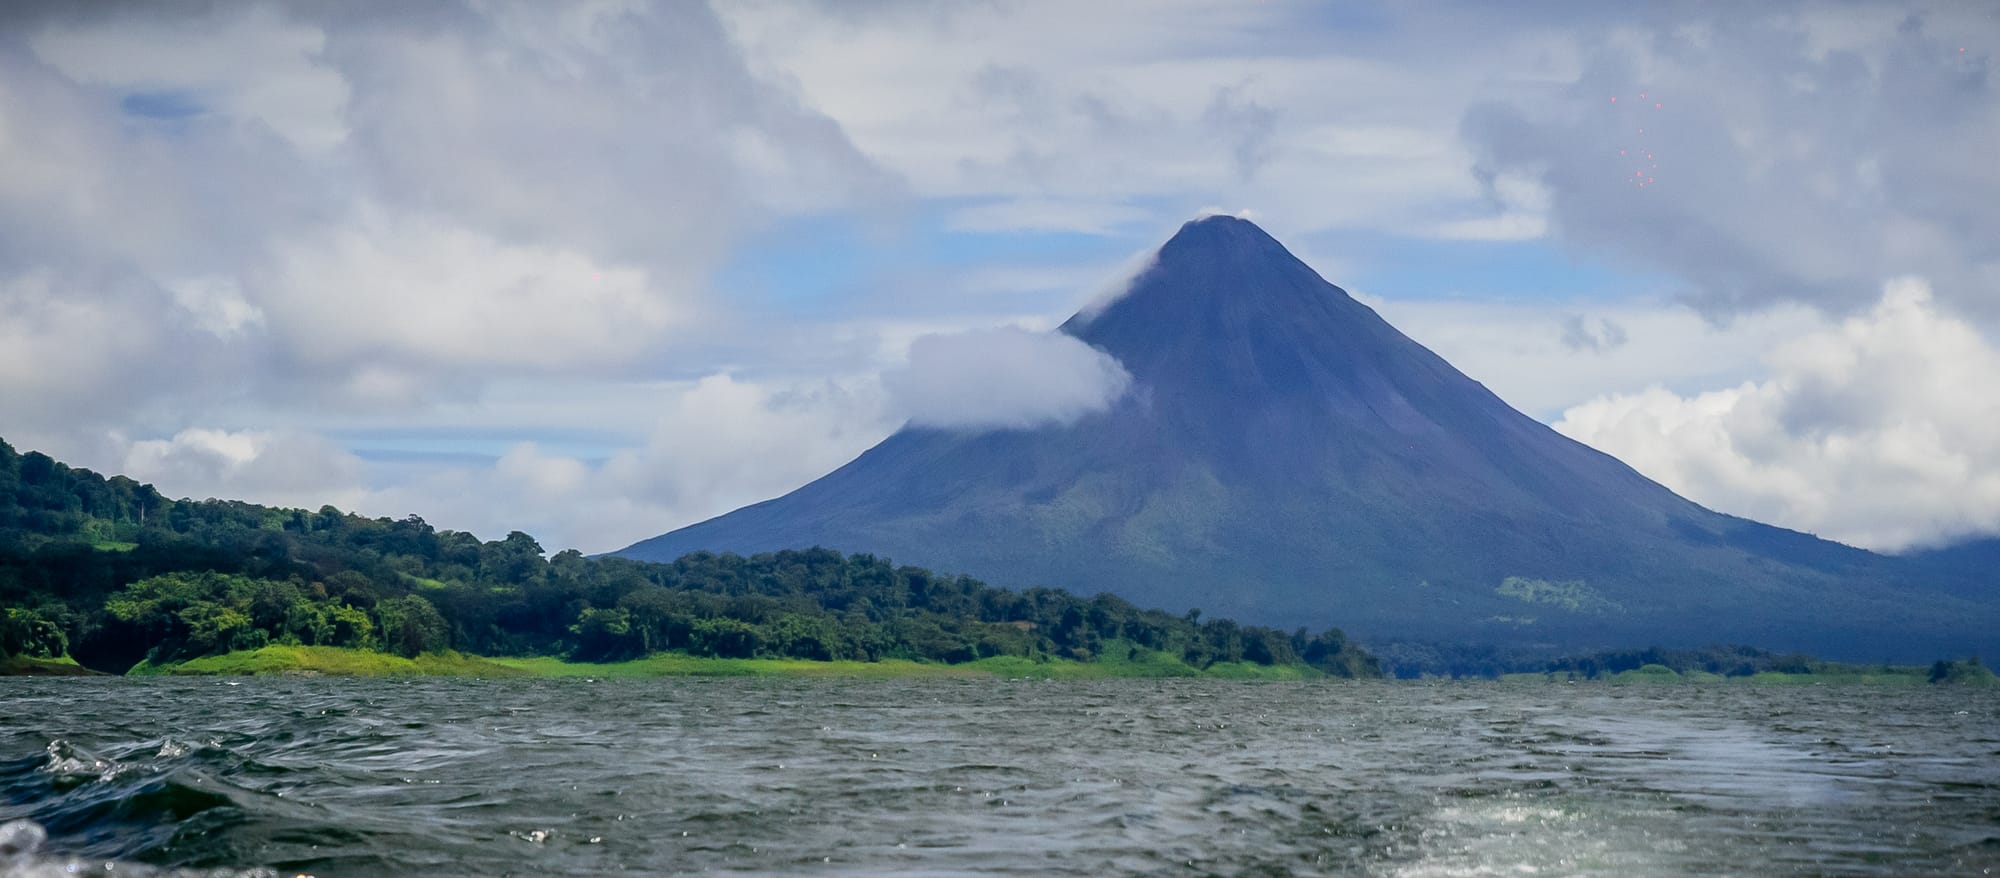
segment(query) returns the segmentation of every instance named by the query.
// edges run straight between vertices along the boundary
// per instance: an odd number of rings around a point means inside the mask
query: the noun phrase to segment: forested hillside
[[[117,672],[144,660],[161,663],[279,643],[378,649],[407,656],[446,649],[485,655],[556,655],[583,661],[615,660],[668,650],[704,656],[871,660],[896,658],[955,663],[1002,655],[1094,660],[1107,649],[1160,651],[1200,668],[1220,662],[1303,664],[1340,676],[1373,675],[1376,663],[1335,630],[1290,632],[1141,609],[1111,595],[1086,598],[1047,588],[1013,592],[876,558],[816,548],[745,556],[695,553],[668,563],[588,558],[570,549],[548,557],[532,536],[518,532],[484,543],[471,534],[434,528],[418,517],[369,519],[325,506],[315,512],[217,500],[169,500],[149,485],[67,466],[37,452],[20,453],[0,440],[0,655],[72,656],[87,667]]]

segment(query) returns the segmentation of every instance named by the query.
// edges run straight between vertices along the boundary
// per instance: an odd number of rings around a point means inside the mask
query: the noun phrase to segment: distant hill
[[[974,431],[908,426],[836,471],[789,494],[636,544],[615,554],[658,561],[698,550],[748,552],[817,545],[884,555],[1009,586],[1049,585],[1087,594],[1105,590],[1144,605],[1194,608],[1265,624],[1340,624],[1360,638],[1525,644],[1565,649],[1741,642],[1861,659],[1914,658],[2000,645],[2000,617],[1991,590],[1960,572],[1916,565],[1706,509],[1519,412],[1323,279],[1253,223],[1212,216],[1184,225],[1121,299],[1067,321],[1060,330],[1113,355],[1134,375],[1134,389],[1110,409],[1065,426]]]

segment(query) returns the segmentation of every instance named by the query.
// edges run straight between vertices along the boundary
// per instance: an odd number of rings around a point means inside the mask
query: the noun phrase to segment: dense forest
[[[1376,661],[1336,630],[1287,632],[1135,607],[1114,596],[1081,597],[1052,589],[1009,591],[876,558],[817,548],[744,557],[695,552],[668,564],[585,556],[573,549],[550,555],[527,533],[483,542],[470,534],[434,528],[419,517],[370,519],[325,506],[315,512],[217,500],[169,500],[149,485],[68,466],[37,452],[21,453],[0,440],[0,656],[71,656],[87,667],[119,673],[142,661],[163,663],[279,643],[376,649],[408,656],[451,649],[481,655],[554,655],[580,661],[611,661],[671,650],[702,656],[870,660],[898,658],[955,664],[1000,655],[1095,660],[1104,649],[1158,650],[1200,668],[1223,662],[1308,665],[1339,677],[1378,674]]]
[[[1544,650],[1501,647],[1489,644],[1440,644],[1393,642],[1379,645],[1373,650],[1387,671],[1399,677],[1411,678],[1420,676],[1496,678],[1507,674],[1548,673],[1593,679],[1656,665],[1681,673],[1696,672],[1733,677],[1747,677],[1762,673],[1805,674],[1824,669],[1830,663],[1802,653],[1778,653],[1740,645],[1715,645],[1699,648],[1650,648],[1601,651],[1587,654],[1553,656]]]

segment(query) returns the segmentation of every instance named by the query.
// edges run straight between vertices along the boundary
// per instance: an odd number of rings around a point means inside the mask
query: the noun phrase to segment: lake
[[[39,853],[0,854],[0,875],[60,874],[72,867],[146,875],[150,866],[236,874],[393,875],[810,874],[1355,874],[1401,876],[1556,874],[1990,874],[2000,871],[2000,691],[1924,687],[1360,682],[821,680],[104,679],[0,679],[0,833],[29,848],[38,825],[48,836]]]

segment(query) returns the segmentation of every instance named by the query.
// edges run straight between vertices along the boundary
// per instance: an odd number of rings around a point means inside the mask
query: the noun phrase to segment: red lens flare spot
[[[1655,107],[1657,109],[1663,108],[1663,104],[1656,102]]]
[[[1613,103],[1617,102],[1618,98],[1616,96],[1612,96],[1611,98],[1610,96],[1610,102],[1614,102]]]

